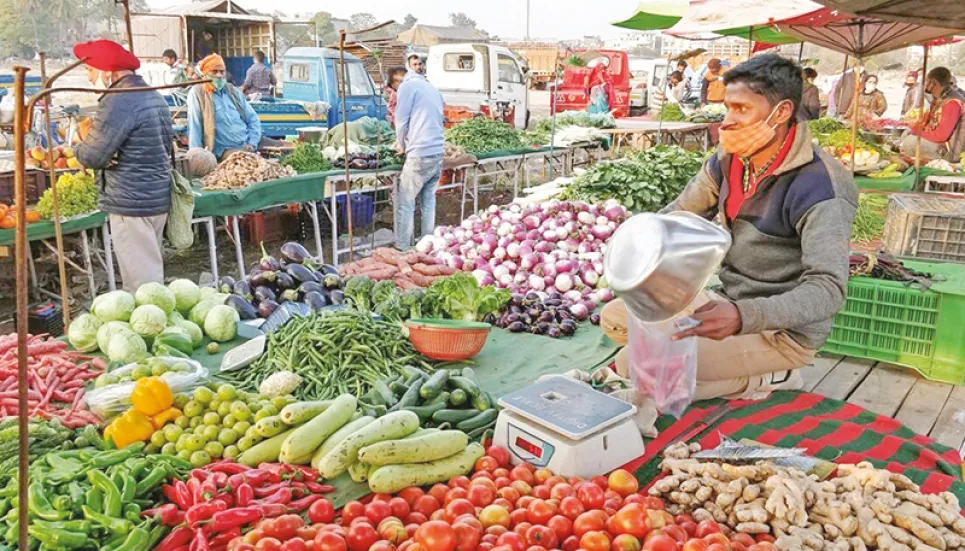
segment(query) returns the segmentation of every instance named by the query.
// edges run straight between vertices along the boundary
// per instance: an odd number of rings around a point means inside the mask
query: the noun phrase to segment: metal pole
[[[861,54],[863,38],[863,22],[858,23],[857,45],[856,49],[860,55],[856,59],[853,76],[854,76],[854,88],[852,108],[853,108],[852,133],[851,145],[852,149],[851,154],[851,171],[854,176],[856,167],[855,161],[856,155],[856,145],[858,130],[858,124],[860,108],[859,97],[860,90],[859,73],[858,69],[863,63],[863,58]]]
[[[52,195],[52,212],[54,220],[55,238],[57,251],[58,273],[60,280],[60,288],[62,307],[62,313],[65,334],[69,329],[71,316],[65,263],[64,258],[65,253],[59,207],[59,193],[56,186],[55,170],[52,146],[53,142],[50,126],[50,110],[52,106],[52,98],[47,98],[44,121],[47,146],[48,180]],[[46,56],[44,52],[40,52],[40,66],[42,87],[47,88],[46,61]]]
[[[19,549],[28,550],[28,479],[29,457],[27,379],[28,298],[27,289],[27,234],[26,230],[25,163],[25,80],[28,67],[16,66],[15,71],[14,93],[15,105],[14,119],[15,169],[16,239],[15,237],[17,330],[18,338],[17,353],[18,375],[18,385],[19,469],[18,535]]]
[[[924,48],[922,74],[920,88],[920,92],[918,100],[919,122],[924,122],[924,88],[926,79],[928,63],[929,46],[925,43]],[[915,160],[915,187],[919,185],[920,172],[921,134],[921,129],[916,137]]]
[[[800,45],[798,60],[798,63],[801,64],[803,59],[804,44],[803,40]]]
[[[340,32],[340,41],[339,45],[341,80],[340,86],[341,104],[342,124],[343,126],[345,178],[346,190],[347,221],[349,245],[349,262],[354,261],[354,243],[353,220],[351,197],[350,156],[349,149],[348,130],[346,80],[346,70],[344,53],[344,49],[346,37],[346,32],[343,28]],[[337,183],[333,200],[333,207],[337,209]]]
[[[121,0],[124,12],[124,17],[125,23],[128,42],[128,47],[129,51],[134,54],[132,25],[131,20],[130,13],[129,0]]]
[[[531,35],[530,32],[530,20],[531,22],[530,16],[531,12],[530,7],[530,0],[526,0],[526,39],[529,40]]]
[[[753,43],[754,45],[753,36],[754,27],[753,25],[749,27],[748,42],[748,50],[747,59],[751,58],[753,50]]]
[[[560,43],[557,43],[556,56],[553,75],[554,81],[554,85],[551,98],[551,118],[550,163],[550,172],[549,176],[551,181],[555,179],[555,172],[553,164],[553,160],[555,153],[555,143],[557,100],[557,95],[559,87],[559,83],[561,56]],[[563,175],[565,176],[566,172],[564,166]]]

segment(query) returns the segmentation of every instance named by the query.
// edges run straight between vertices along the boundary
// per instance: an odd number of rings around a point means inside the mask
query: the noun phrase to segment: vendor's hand
[[[244,150],[245,151],[250,152],[254,151],[254,147],[248,144],[245,144],[243,148]]]
[[[691,317],[701,322],[699,326],[679,332],[672,336],[673,341],[687,337],[694,336],[704,337],[716,340],[721,340],[739,333],[742,327],[742,322],[739,310],[734,303],[727,301],[718,301],[714,300],[707,303],[697,309]]]

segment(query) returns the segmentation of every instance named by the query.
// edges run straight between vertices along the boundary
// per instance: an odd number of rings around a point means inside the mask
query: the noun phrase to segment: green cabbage
[[[232,307],[224,305],[216,305],[210,309],[205,318],[204,327],[204,331],[212,340],[222,342],[229,341],[235,338],[237,327],[237,323],[240,319],[238,312]]]
[[[118,321],[129,321],[132,313],[136,307],[136,301],[134,296],[127,292],[118,290],[101,295],[95,298],[91,307],[91,313],[103,322]]]
[[[126,364],[138,361],[147,355],[147,346],[144,340],[138,335],[131,331],[126,331],[115,334],[110,340],[106,352],[110,361],[115,362],[120,362]]]
[[[217,289],[214,287],[200,287],[200,293],[199,302],[212,297],[217,293]]]
[[[131,315],[130,322],[132,330],[139,335],[145,337],[152,337],[163,331],[167,323],[167,317],[164,311],[160,307],[150,304],[137,307]]]
[[[171,327],[172,326],[176,326],[179,322],[185,320],[182,314],[176,310],[167,315],[167,326]]]
[[[122,332],[133,332],[129,323],[120,321],[113,321],[102,324],[97,331],[96,338],[99,351],[106,353],[111,338],[115,335]]]
[[[196,348],[200,346],[203,342],[204,336],[202,329],[195,323],[189,320],[184,320],[177,322],[177,326],[184,330],[189,336],[191,338],[193,347]]]
[[[103,324],[97,317],[91,314],[86,313],[81,315],[76,319],[71,322],[68,334],[68,339],[71,345],[78,350],[85,352],[91,352],[97,350],[98,346],[97,337],[98,331]]]
[[[193,281],[186,279],[178,279],[171,282],[167,287],[174,293],[176,300],[176,309],[182,313],[185,314],[202,299],[202,293],[200,288]]]
[[[137,306],[149,305],[153,305],[157,306],[163,310],[166,315],[173,312],[175,308],[176,300],[174,292],[160,283],[154,282],[149,282],[140,286],[136,292],[135,297]]]
[[[188,319],[196,324],[200,327],[203,327],[208,311],[213,307],[217,305],[223,305],[229,295],[216,293],[202,300],[190,310]]]

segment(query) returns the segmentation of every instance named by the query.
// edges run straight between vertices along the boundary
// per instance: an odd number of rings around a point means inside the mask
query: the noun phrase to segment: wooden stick
[[[924,46],[922,74],[918,102],[919,122],[924,122],[924,88],[926,79],[928,63],[929,47],[927,43]],[[921,133],[923,126],[916,136],[915,161],[915,187],[917,187],[920,181],[921,139],[922,141]]]
[[[341,104],[341,108],[344,144],[343,145],[345,172],[347,219],[349,246],[349,262],[354,261],[354,246],[353,223],[351,196],[350,160],[348,132],[346,81],[346,68],[345,64],[344,49],[346,36],[346,32],[343,28],[340,32],[340,41],[339,45],[341,80],[340,86]],[[335,211],[337,212],[337,185],[336,192],[333,198]]]

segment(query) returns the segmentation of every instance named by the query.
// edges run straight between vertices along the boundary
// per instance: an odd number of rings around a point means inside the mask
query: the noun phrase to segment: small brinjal
[[[278,260],[267,253],[264,246],[264,243],[261,243],[261,248],[263,255],[259,262],[259,264],[264,270],[269,271],[275,271],[281,269],[280,264]]]
[[[576,322],[569,320],[563,320],[559,325],[561,330],[564,335],[570,335],[574,333],[578,327]]]
[[[312,256],[304,246],[296,242],[287,242],[281,246],[280,253],[283,259],[289,263],[302,264],[307,259],[312,258]]]
[[[281,290],[285,290],[293,288],[297,285],[291,275],[285,272],[280,271],[276,273],[276,278],[275,285],[277,289]]]
[[[313,311],[318,311],[328,305],[328,300],[323,293],[313,291],[306,294],[303,300]]]
[[[324,276],[322,283],[325,288],[330,290],[332,289],[336,289],[341,287],[341,281],[340,277],[336,274],[329,274]]]
[[[286,267],[286,272],[299,284],[309,281],[318,282],[318,280],[313,272],[300,264],[291,264]]]
[[[520,294],[516,293],[518,294],[513,294],[511,297],[511,305],[516,306],[518,307],[523,305],[524,295]]]
[[[507,329],[511,332],[517,333],[522,332],[526,330],[526,326],[520,321],[516,321],[508,325]]]
[[[228,294],[232,293],[235,282],[234,278],[230,276],[222,276],[219,280],[218,288],[219,292]]]
[[[288,301],[298,301],[298,292],[294,289],[287,289],[282,291],[279,297],[278,302],[282,303]]]
[[[599,325],[601,321],[601,319],[600,314],[596,313],[592,313],[589,317],[591,324],[595,325]]]
[[[551,325],[547,331],[546,330],[546,335],[552,338],[560,338],[563,334],[560,328],[555,325]]]
[[[232,289],[232,292],[245,298],[250,301],[252,297],[252,291],[251,286],[248,281],[244,280],[236,281]]]
[[[314,282],[305,282],[300,285],[297,289],[299,296],[303,299],[306,294],[310,292],[322,292],[324,289],[321,284]]]
[[[490,313],[486,315],[485,315],[482,322],[490,324],[495,324],[496,320],[496,318],[494,314]]]
[[[257,310],[243,297],[236,294],[232,294],[226,299],[225,304],[232,307],[239,315],[240,319],[245,320],[254,319],[259,316]]]
[[[553,313],[549,311],[544,311],[538,316],[537,320],[540,322],[551,322],[555,321],[555,317]]]
[[[274,291],[272,291],[269,287],[265,286],[259,286],[255,288],[254,293],[255,300],[260,303],[267,301],[277,301],[277,297]]]
[[[540,301],[539,295],[534,292],[530,292],[525,295],[523,302],[523,306],[528,306],[536,304]]]
[[[277,277],[276,272],[272,271],[261,271],[260,273],[250,276],[250,285],[256,287],[274,285]]]
[[[259,317],[264,318],[268,318],[280,305],[274,300],[264,300],[259,304],[257,309]]]
[[[329,293],[329,297],[331,304],[336,305],[341,305],[344,301],[344,294],[341,290],[333,290]]]
[[[318,269],[325,275],[332,274],[338,275],[338,269],[330,264],[324,264]]]

